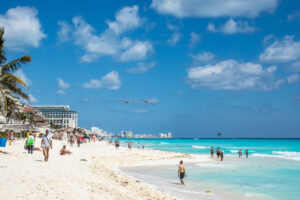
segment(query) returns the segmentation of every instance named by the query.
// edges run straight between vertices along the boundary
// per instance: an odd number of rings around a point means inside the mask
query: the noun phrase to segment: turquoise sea
[[[188,153],[193,154],[209,154],[211,145],[216,149],[218,146],[225,153],[223,162],[193,163],[186,163],[185,166],[187,171],[186,186],[180,186],[177,174],[177,165],[161,166],[147,166],[122,169],[125,173],[154,185],[160,190],[175,194],[183,199],[216,199],[233,200],[237,199],[276,200],[300,200],[300,139],[130,139],[135,145],[139,144],[148,148],[174,152]],[[237,152],[241,148],[243,152],[243,158],[239,160]],[[121,145],[126,146],[128,139],[121,139]],[[244,153],[247,148],[249,152],[249,158],[246,159]]]

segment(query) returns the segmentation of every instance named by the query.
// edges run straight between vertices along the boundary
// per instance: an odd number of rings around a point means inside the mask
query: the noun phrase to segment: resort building
[[[78,113],[75,111],[70,110],[69,106],[67,105],[36,105],[32,107],[40,111],[45,117],[49,122],[50,124],[68,128],[77,128],[78,126]]]

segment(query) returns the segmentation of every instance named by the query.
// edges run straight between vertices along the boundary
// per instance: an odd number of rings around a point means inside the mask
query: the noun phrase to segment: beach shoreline
[[[1,150],[9,153],[7,154],[0,153],[0,196],[5,197],[6,200],[14,199],[113,199],[119,200],[128,199],[180,199],[174,195],[156,190],[154,186],[143,182],[121,172],[119,167],[146,165],[176,164],[182,159],[187,161],[198,160],[196,161],[207,160],[203,155],[197,158],[187,154],[167,152],[149,149],[133,149],[130,151],[124,147],[120,147],[117,151],[114,146],[104,142],[100,142],[83,144],[79,147],[75,146],[71,147],[67,145],[67,141],[53,140],[53,148],[50,152],[49,162],[44,162],[42,152],[34,151],[33,155],[27,154],[23,147],[25,140],[20,140]],[[71,155],[60,156],[59,151],[64,144],[73,152]],[[37,140],[36,146],[39,146],[41,140]]]

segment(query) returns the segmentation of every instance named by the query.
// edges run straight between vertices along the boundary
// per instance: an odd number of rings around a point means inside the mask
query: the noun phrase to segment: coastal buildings
[[[162,133],[159,134],[159,137],[162,138],[172,138],[172,134],[170,131],[168,134]]]
[[[77,128],[78,126],[78,113],[75,111],[70,110],[69,106],[67,105],[36,105],[32,107],[38,110],[44,115],[47,120],[48,118],[49,123],[53,125],[53,124],[61,127],[72,128]]]
[[[91,133],[94,134],[94,132],[96,136],[101,137],[108,137],[108,135],[107,131],[105,131],[102,129],[98,127],[91,127]]]

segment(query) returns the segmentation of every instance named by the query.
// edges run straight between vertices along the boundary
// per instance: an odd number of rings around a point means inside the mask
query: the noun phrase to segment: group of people
[[[115,142],[115,148],[118,149],[119,149],[120,145],[120,143],[119,139],[116,139]],[[128,150],[129,148],[130,152],[133,147],[133,142],[129,141],[128,144]],[[141,144],[137,143],[137,148],[140,149],[140,145]],[[142,149],[144,149],[144,145],[142,145]],[[109,142],[110,144],[112,143],[110,142]]]
[[[219,146],[216,151],[217,159],[221,158],[219,159],[222,161],[223,161],[224,155],[224,150],[221,151],[219,148]],[[214,150],[213,146],[211,146],[210,151],[211,156],[213,159],[214,154]],[[238,152],[239,158],[242,158],[242,151],[241,148]],[[245,153],[247,159],[248,157],[248,151],[246,148]]]
[[[8,144],[11,145],[14,140],[14,133],[11,129],[10,135],[9,132],[10,131],[6,130],[6,142],[10,143]]]
[[[28,150],[28,154],[33,154],[33,151],[43,151],[44,159],[44,160],[46,163],[49,159],[49,155],[50,149],[52,149],[53,148],[52,137],[49,133],[50,133],[48,129],[45,131],[45,135],[42,136],[41,145],[42,150],[38,147],[36,147],[36,134],[30,133],[28,132],[27,138],[25,144],[25,149]],[[66,145],[63,145],[62,149],[60,151],[60,155],[72,154],[71,153],[71,151],[67,150]]]
[[[217,159],[221,158],[220,159],[222,162],[224,158],[224,150],[221,151],[219,147],[218,147],[216,151]],[[213,146],[211,146],[210,151],[211,156],[213,159],[214,154],[214,150]]]

